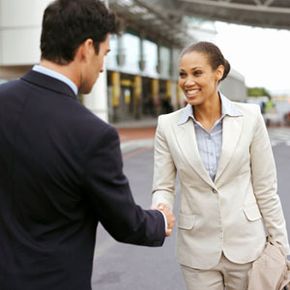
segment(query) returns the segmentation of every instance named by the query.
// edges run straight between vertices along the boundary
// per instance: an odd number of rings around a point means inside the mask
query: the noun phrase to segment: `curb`
[[[154,139],[150,138],[151,139],[142,139],[127,141],[120,144],[122,154],[126,154],[126,153],[134,151],[138,149],[146,147],[147,148],[153,148],[154,144]]]

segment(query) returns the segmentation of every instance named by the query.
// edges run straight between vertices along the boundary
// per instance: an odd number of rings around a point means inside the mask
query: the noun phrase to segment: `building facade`
[[[196,41],[200,38],[209,40],[214,34],[214,29],[205,29],[200,25],[188,25],[191,19],[186,19],[186,23],[182,23],[180,31],[174,31],[177,39],[172,39],[170,34],[165,29],[172,24],[150,10],[155,22],[161,21],[158,29],[149,25],[152,21],[148,19],[143,20],[143,26],[139,16],[133,19],[127,7],[121,15],[126,24],[126,29],[120,36],[111,36],[111,51],[106,59],[105,70],[89,95],[79,96],[83,103],[96,114],[106,121],[114,123],[130,120],[137,120],[156,117],[162,113],[166,113],[184,106],[183,94],[177,85],[178,75],[178,63],[180,51],[185,44]],[[40,61],[40,36],[42,16],[45,8],[50,0],[0,0],[0,83],[20,77],[34,65]],[[243,77],[233,70],[227,80],[222,84],[221,89],[230,98],[241,101],[246,98],[246,89]],[[132,1],[126,2],[132,9],[133,15],[137,13]],[[186,41],[181,41],[181,29],[189,29],[183,37]],[[149,18],[149,12],[143,10],[142,14]],[[117,10],[119,6],[114,4],[111,8]]]

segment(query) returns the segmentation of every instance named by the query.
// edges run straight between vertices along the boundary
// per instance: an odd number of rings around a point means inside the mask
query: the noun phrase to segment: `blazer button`
[[[217,190],[213,188],[212,187],[212,192],[216,194],[217,192]]]

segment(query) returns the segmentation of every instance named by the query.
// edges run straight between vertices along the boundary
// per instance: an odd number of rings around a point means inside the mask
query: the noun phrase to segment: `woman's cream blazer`
[[[275,163],[269,139],[263,118],[257,105],[231,102],[242,115],[237,117],[225,116],[223,120],[222,147],[216,178],[212,181],[202,162],[197,145],[193,121],[189,119],[185,124],[179,124],[183,109],[159,117],[155,140],[153,195],[153,204],[166,203],[172,208],[175,200],[176,175],[178,178],[180,205],[178,217],[177,255],[179,263],[191,267],[201,269],[209,269],[218,263],[222,252],[230,261],[238,263],[245,263],[255,260],[264,249],[267,235],[280,244],[286,254],[289,250],[286,228],[280,200],[277,194],[277,183]]]

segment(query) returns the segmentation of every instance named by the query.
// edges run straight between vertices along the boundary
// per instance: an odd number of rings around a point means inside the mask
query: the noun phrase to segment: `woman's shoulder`
[[[170,113],[158,115],[160,116],[158,118],[169,120],[176,119],[180,118],[184,113],[188,111],[188,106],[184,106],[186,107],[183,107]]]
[[[233,100],[232,103],[241,113],[246,114],[252,114],[256,115],[261,113],[261,111],[259,105],[250,103],[234,102]]]

